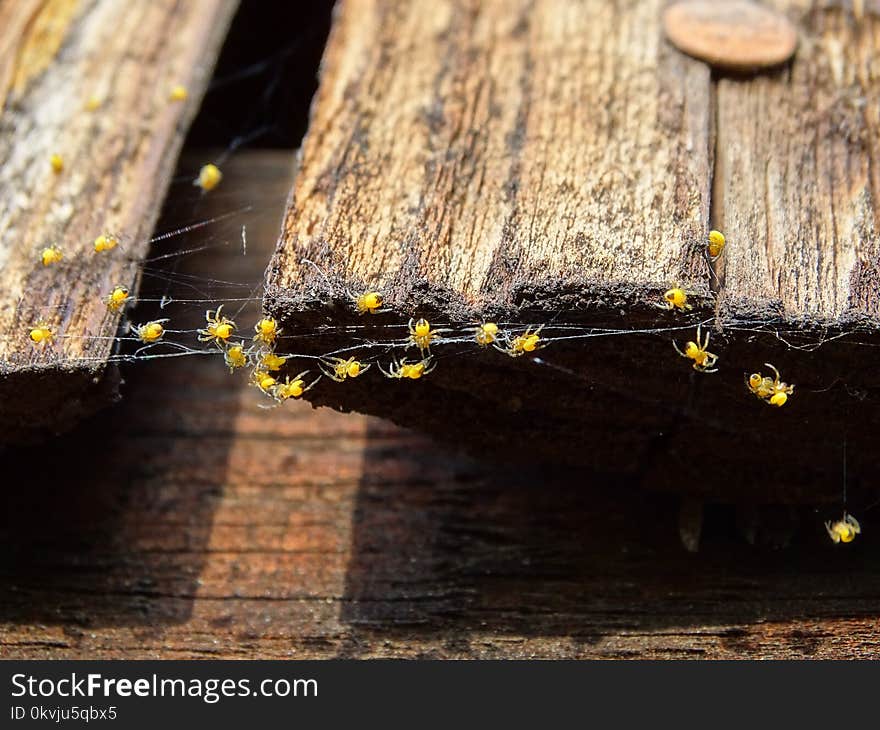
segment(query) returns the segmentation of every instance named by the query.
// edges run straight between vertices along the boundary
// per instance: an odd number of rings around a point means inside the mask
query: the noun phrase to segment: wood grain
[[[102,299],[116,284],[135,289],[139,261],[144,255],[187,128],[196,111],[236,4],[234,0],[170,1],[131,4],[120,0],[95,0],[79,3],[50,0],[38,3],[4,2],[0,16],[14,21],[0,26],[0,100],[5,98],[0,124],[0,260],[3,272],[0,290],[0,378],[2,438],[16,438],[33,429],[59,430],[79,414],[95,407],[114,387],[102,378],[121,317],[106,308]],[[31,326],[43,320],[57,333],[49,346],[35,348],[27,336]],[[91,243],[102,233],[118,234],[121,245],[109,253],[95,254]],[[65,253],[63,262],[45,268],[40,264],[40,251],[54,243]],[[190,89],[186,102],[169,101],[170,86],[180,83]],[[60,154],[65,168],[58,174],[48,164],[51,154]],[[101,105],[89,112],[85,105],[93,96]]]
[[[672,50],[659,33],[659,2],[476,2],[447,0],[426,6],[381,0],[348,0],[338,7],[288,214],[269,278],[270,295],[306,306],[346,299],[344,289],[381,288],[389,304],[401,314],[434,306],[462,319],[527,305],[542,293],[542,307],[564,302],[568,308],[596,304],[642,303],[674,282],[686,283],[696,294],[708,292],[708,274],[697,248],[706,233],[709,197],[709,73],[707,67]],[[301,259],[307,258],[343,285],[328,292],[327,281]]]
[[[663,40],[660,2],[437,3],[428,11],[392,1],[351,0],[338,9],[282,235],[267,275],[266,306],[290,327],[316,332],[296,345],[316,355],[339,350],[388,365],[401,351],[410,317],[424,316],[461,338],[457,344],[436,347],[437,367],[423,382],[313,389],[305,396],[316,404],[379,415],[501,461],[565,464],[625,473],[651,487],[731,503],[838,502],[842,443],[860,456],[850,479],[869,485],[880,468],[871,434],[880,420],[880,371],[873,365],[878,297],[873,191],[877,99],[871,60],[879,17],[873,4],[778,2],[799,32],[800,47],[790,66],[753,77],[716,75]],[[492,318],[511,336],[540,324],[548,346],[533,357],[511,358],[465,341],[480,318]],[[783,410],[759,402],[743,383],[769,361],[797,391]],[[671,348],[694,338],[698,322],[709,333],[720,371],[698,374]],[[675,314],[655,308],[664,289],[676,282],[688,289],[694,310]],[[370,286],[383,292],[388,312],[359,318],[350,297]],[[708,223],[727,234],[726,255],[712,266],[704,256]]]
[[[784,319],[808,327],[865,325],[876,331],[880,306],[878,291],[878,186],[880,83],[875,65],[880,43],[880,7],[875,3],[836,3],[779,0],[774,4],[796,21],[803,39],[791,68],[757,78],[721,78],[717,86],[717,152],[713,207],[716,225],[724,230],[731,243],[724,263],[724,285],[718,298],[722,318]]]
[[[15,481],[0,492],[0,655],[4,658],[287,658],[374,657],[483,658],[876,658],[877,648],[878,511],[858,512],[865,532],[852,546],[833,546],[820,521],[834,514],[805,511],[790,550],[751,548],[738,536],[730,510],[707,509],[700,553],[690,555],[679,545],[676,526],[677,499],[634,491],[628,477],[476,462],[378,419],[290,403],[270,411],[244,377],[231,376],[217,356],[139,362],[125,368],[125,397],[122,403],[44,446],[3,451],[6,474],[22,469],[28,476],[26,488]],[[248,216],[249,246],[245,257],[238,246],[216,247],[181,261],[178,274],[258,283],[290,180],[289,152],[243,154],[226,165],[225,198],[207,198],[204,215],[215,215],[257,198],[266,202],[260,217]],[[180,305],[174,321],[203,317],[202,307]],[[236,218],[214,233],[235,232],[242,221]],[[258,312],[253,306],[240,315],[243,323]]]

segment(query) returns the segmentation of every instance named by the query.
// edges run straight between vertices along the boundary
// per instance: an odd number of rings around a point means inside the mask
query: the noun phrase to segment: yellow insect
[[[117,247],[119,243],[118,237],[108,234],[102,234],[95,239],[94,244],[94,250],[99,253],[111,250]]]
[[[825,526],[829,536],[835,544],[842,542],[847,543],[852,542],[857,534],[860,534],[861,530],[859,522],[851,515],[844,512],[842,519],[835,521],[826,521]]]
[[[531,353],[546,345],[546,340],[542,339],[539,334],[543,328],[543,324],[536,329],[527,328],[525,332],[512,338],[505,334],[504,339],[506,344],[503,347],[494,341],[493,346],[497,349],[512,357],[516,357],[521,356],[526,353]]]
[[[130,300],[130,292],[125,286],[116,286],[104,299],[105,303],[110,310],[116,312],[120,311]]]
[[[216,165],[210,163],[203,166],[200,170],[198,178],[192,183],[199,187],[204,191],[211,191],[221,182],[223,175]]]
[[[432,364],[430,356],[416,362],[410,362],[405,359],[393,362],[387,371],[379,365],[380,370],[387,378],[404,379],[418,379],[435,369],[436,364]]]
[[[236,369],[244,367],[248,364],[248,356],[244,349],[243,343],[236,343],[228,347],[224,352],[224,359],[226,364],[232,373]]]
[[[63,258],[63,254],[61,250],[57,245],[54,244],[42,250],[40,259],[43,266],[48,266],[52,264],[60,262]]]
[[[287,361],[287,358],[279,356],[270,352],[268,353],[264,353],[261,358],[261,365],[268,371],[276,371],[283,367]]]
[[[205,315],[207,324],[206,328],[199,330],[199,341],[213,342],[221,346],[227,343],[236,330],[235,322],[221,315],[223,305],[220,305],[216,311],[208,310]]]
[[[680,287],[675,287],[666,291],[663,296],[665,302],[655,305],[659,308],[669,310],[687,311],[693,309],[692,305],[688,303],[688,296],[685,290]]]
[[[171,87],[169,94],[169,99],[172,101],[182,101],[186,100],[188,96],[188,90],[184,85],[178,84]]]
[[[300,373],[292,379],[288,375],[283,382],[276,384],[272,390],[272,396],[280,402],[293,398],[299,398],[307,391],[314,387],[320,377],[310,384],[306,385],[304,378],[309,372],[308,370]]]
[[[165,332],[163,324],[169,321],[168,319],[161,319],[148,322],[141,325],[132,324],[130,327],[137,337],[139,339],[146,344],[154,343],[161,340]]]
[[[50,157],[50,165],[52,169],[55,173],[59,173],[63,171],[64,163],[62,157],[58,154],[52,154]]]
[[[337,382],[342,382],[347,378],[355,378],[370,368],[370,364],[364,364],[352,357],[346,360],[341,358],[328,358],[321,361],[321,369],[330,378]]]
[[[90,112],[98,110],[101,106],[103,102],[102,98],[94,93],[93,95],[89,96],[84,106],[85,110]]]
[[[426,319],[421,318],[414,323],[412,318],[408,322],[409,336],[409,345],[416,345],[422,353],[429,353],[431,341],[438,335],[437,331],[432,329],[430,324]]]
[[[40,322],[31,328],[29,332],[29,337],[35,345],[42,345],[46,344],[52,340],[54,336],[53,330],[45,322]]]
[[[254,327],[255,331],[254,340],[263,343],[268,346],[272,346],[282,331],[278,326],[277,322],[274,318],[266,317],[258,321]]]
[[[781,407],[787,402],[788,396],[793,394],[794,386],[781,381],[780,373],[770,362],[764,365],[773,371],[774,377],[763,376],[760,372],[750,374],[747,384],[748,388],[755,396],[773,406]]]
[[[475,338],[478,344],[482,346],[486,346],[495,342],[498,334],[498,325],[493,322],[487,322],[480,325],[476,328]]]
[[[708,332],[703,340],[701,336],[701,328],[698,324],[696,335],[696,341],[687,341],[682,351],[674,340],[673,345],[677,353],[684,358],[693,360],[693,368],[698,371],[706,373],[717,372],[717,368],[714,367],[718,359],[717,355],[707,351],[709,340],[709,334]]]
[[[725,236],[720,232],[716,230],[711,230],[708,235],[708,239],[707,250],[712,261],[716,260],[722,255],[726,242]]]
[[[369,290],[359,295],[352,295],[357,313],[362,315],[366,313],[373,314],[377,314],[385,311],[383,308],[384,301],[382,295],[378,292]]]

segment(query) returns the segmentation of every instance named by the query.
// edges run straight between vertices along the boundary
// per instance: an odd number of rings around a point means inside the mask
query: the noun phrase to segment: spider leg
[[[776,367],[769,363],[765,363],[765,366],[771,369],[773,372],[775,376],[774,380],[775,384],[780,382],[780,376],[779,372]]]
[[[390,378],[398,378],[401,376],[399,375],[400,365],[395,360],[389,367],[388,371],[385,370],[380,363],[377,363],[377,367],[384,376]]]

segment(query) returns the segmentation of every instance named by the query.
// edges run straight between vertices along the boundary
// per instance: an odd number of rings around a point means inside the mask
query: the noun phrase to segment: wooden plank
[[[669,49],[658,31],[660,3],[476,2],[448,0],[426,6],[378,0],[354,0],[341,4],[324,59],[321,81],[280,246],[269,282],[272,294],[306,307],[320,291],[322,307],[346,298],[338,286],[331,291],[305,257],[353,291],[378,286],[397,313],[433,307],[462,320],[523,305],[558,292],[546,305],[580,309],[602,299],[609,305],[642,304],[676,280],[706,294],[708,276],[695,244],[704,240],[708,216],[709,154],[708,68]]]
[[[384,365],[417,352],[406,348],[406,321],[422,315],[443,329],[446,340],[434,348],[436,370],[417,385],[365,379],[337,389],[323,383],[305,395],[315,404],[375,414],[480,451],[485,457],[625,472],[649,486],[724,502],[838,502],[843,441],[850,443],[852,481],[868,485],[880,464],[868,433],[880,420],[874,397],[880,378],[868,355],[877,333],[852,326],[874,322],[871,124],[860,122],[877,111],[869,62],[876,15],[855,17],[830,5],[784,4],[802,36],[792,67],[754,78],[711,78],[707,67],[679,53],[661,39],[660,3],[529,3],[512,12],[509,4],[436,3],[430,12],[403,3],[357,0],[343,4],[337,14],[282,236],[267,276],[267,307],[292,331],[304,327],[316,335],[290,344],[304,354],[344,353]],[[473,343],[474,324],[493,318],[510,337],[539,324],[548,346],[534,357],[509,358]],[[751,394],[743,381],[770,361],[797,390],[784,409],[771,408]],[[719,357],[719,373],[697,374],[671,348],[693,338],[699,322]],[[382,292],[389,311],[376,317],[356,315],[350,297],[368,287]],[[694,310],[675,314],[655,308],[665,288],[678,282],[689,291]],[[726,255],[710,268],[704,246],[709,220],[729,234]],[[703,463],[725,478],[699,478]]]
[[[880,83],[874,66],[880,35],[880,7],[875,3],[819,3],[808,0],[778,0],[773,4],[799,24],[803,38],[793,65],[776,73],[756,78],[721,78],[717,90],[718,122],[716,171],[713,208],[717,225],[725,230],[731,243],[723,265],[724,284],[718,301],[724,319],[781,319],[809,326],[849,326],[862,323],[876,329],[880,304],[878,294],[877,199],[878,182]]]
[[[5,473],[27,473],[27,487],[0,490],[0,656],[6,658],[316,658],[349,657],[514,658],[875,658],[878,654],[876,628],[880,511],[857,511],[865,530],[857,542],[843,547],[829,543],[820,522],[835,513],[803,510],[800,530],[788,551],[752,549],[736,535],[730,510],[707,511],[700,554],[685,554],[676,535],[677,499],[635,492],[626,476],[588,475],[468,459],[387,422],[292,402],[270,410],[242,375],[231,376],[218,356],[134,362],[126,367],[125,400],[50,444],[4,452]],[[199,213],[213,217],[255,200],[266,202],[263,216],[246,216],[250,241],[246,257],[237,246],[215,247],[180,261],[179,275],[259,282],[291,177],[288,151],[243,153],[225,165],[224,196],[208,198]],[[188,322],[175,310],[175,325],[199,324],[203,307],[192,305]],[[258,314],[253,304],[238,317],[242,325]],[[171,288],[172,299],[189,298],[191,290]]]
[[[118,284],[135,290],[139,259],[143,257],[185,133],[197,109],[236,4],[235,0],[171,1],[132,4],[121,0],[19,2],[11,0],[0,5],[0,17],[11,21],[0,25],[0,100],[3,104],[0,141],[0,261],[3,273],[0,294],[0,439],[15,439],[42,429],[59,430],[112,396],[114,375],[104,379],[106,360],[114,348],[120,314],[109,311],[102,299]],[[52,342],[36,348],[29,338],[30,328],[43,321],[56,333]],[[95,253],[94,238],[107,233],[118,235],[121,244],[111,252]],[[40,264],[40,251],[53,243],[63,251],[63,261],[49,266]],[[183,84],[190,94],[185,101],[172,101],[168,94],[175,84]],[[53,154],[61,155],[63,170],[54,172],[49,161]],[[86,109],[92,99],[98,108]]]

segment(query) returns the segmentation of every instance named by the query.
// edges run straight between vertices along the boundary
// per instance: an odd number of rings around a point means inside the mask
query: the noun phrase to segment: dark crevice
[[[301,0],[289,3],[272,3],[259,0],[243,0],[231,26],[198,116],[192,125],[187,141],[189,147],[228,148],[240,141],[250,147],[273,148],[296,148],[304,135],[308,122],[310,103],[319,83],[317,71],[329,31],[333,5],[333,0]]]
[[[709,93],[709,165],[710,169],[709,204],[709,228],[724,231],[723,202],[723,195],[721,183],[720,156],[720,120],[718,90],[719,78],[715,71],[710,74]],[[724,263],[725,259],[723,255],[713,262],[707,254],[707,262],[710,274],[709,281],[710,288],[715,298],[716,327],[721,330],[720,295],[724,282]]]

